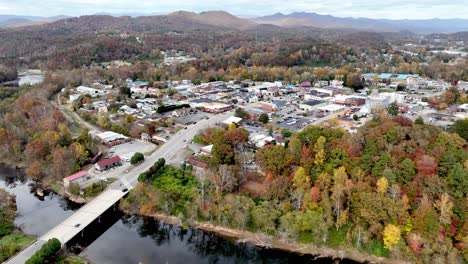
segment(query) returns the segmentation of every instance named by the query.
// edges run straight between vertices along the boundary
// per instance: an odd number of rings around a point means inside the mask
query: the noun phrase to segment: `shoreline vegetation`
[[[318,247],[311,244],[305,244],[288,241],[276,238],[263,234],[254,233],[212,224],[205,222],[201,222],[189,219],[184,221],[177,217],[160,213],[146,214],[136,214],[129,211],[123,210],[123,212],[129,215],[137,215],[145,217],[150,217],[173,225],[177,225],[186,228],[187,226],[207,232],[215,233],[219,236],[229,240],[235,240],[236,242],[253,244],[258,247],[279,250],[286,252],[302,255],[311,255],[314,259],[326,258],[330,258],[334,260],[340,260],[347,259],[361,263],[401,264],[408,264],[413,262],[401,260],[397,260],[374,256],[350,249],[338,249],[323,247]]]

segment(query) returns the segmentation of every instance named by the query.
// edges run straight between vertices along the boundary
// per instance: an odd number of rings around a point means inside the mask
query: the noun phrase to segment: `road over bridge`
[[[144,162],[133,168],[126,174],[120,175],[119,180],[110,185],[109,188],[77,211],[67,219],[41,237],[34,243],[22,251],[5,263],[10,264],[23,264],[48,240],[52,238],[57,238],[64,245],[83,230],[90,224],[97,219],[105,212],[114,205],[132,189],[137,185],[139,174],[146,171],[160,158],[164,158],[168,161],[171,161],[178,150],[184,148],[189,141],[197,134],[199,130],[212,126],[219,122],[223,121],[233,114],[233,110],[226,113],[215,115],[206,120],[202,120],[180,131],[159,148],[151,155],[145,158]]]

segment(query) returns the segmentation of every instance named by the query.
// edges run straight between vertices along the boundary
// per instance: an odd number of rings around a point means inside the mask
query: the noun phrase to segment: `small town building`
[[[328,113],[336,113],[344,110],[345,108],[345,106],[335,104],[331,104],[330,105],[322,106],[317,109]]]
[[[260,102],[256,105],[262,109],[267,111],[274,112],[278,109],[278,106],[276,104],[272,103],[262,102]]]
[[[108,146],[113,146],[126,143],[131,141],[131,138],[125,136],[121,134],[116,133],[111,131],[105,131],[107,132],[100,133],[96,135],[96,138],[102,143]]]
[[[457,107],[457,111],[460,112],[468,113],[468,104],[463,104]]]
[[[304,111],[309,111],[309,112],[314,110],[318,108],[318,107],[324,103],[323,101],[315,100],[310,100],[299,104],[299,108]]]
[[[205,112],[214,113],[220,113],[228,111],[232,109],[231,105],[223,103],[217,102],[201,102],[203,103],[199,103],[196,107],[200,109]]]
[[[201,148],[200,151],[201,153],[209,156],[209,154],[210,156],[213,148],[213,144],[210,145],[208,145]]]
[[[239,126],[241,124],[242,118],[233,116],[230,117],[224,121],[223,120],[223,124],[224,124],[228,126],[232,124],[233,123],[237,125],[235,126]]]
[[[141,140],[144,142],[152,142],[152,138],[150,134],[146,133],[142,133],[141,136]]]
[[[69,184],[74,184],[79,183],[84,181],[88,178],[88,171],[80,171],[63,179],[64,187],[68,188],[71,185]]]
[[[84,86],[80,86],[76,88],[76,91],[81,94],[86,94],[92,96],[90,97],[95,97],[105,95],[109,93],[109,91],[107,90],[102,90],[88,87]]]
[[[106,159],[100,161],[95,164],[95,170],[98,171],[104,171],[121,165],[121,159],[119,156],[116,156]]]

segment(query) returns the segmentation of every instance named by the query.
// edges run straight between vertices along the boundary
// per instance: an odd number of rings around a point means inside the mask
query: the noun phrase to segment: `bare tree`
[[[233,166],[229,166],[229,165],[224,164],[209,170],[209,177],[211,181],[215,187],[216,194],[219,196],[221,195],[223,191],[228,190],[233,190],[231,189],[235,186],[236,178],[235,180],[235,175],[233,170]]]

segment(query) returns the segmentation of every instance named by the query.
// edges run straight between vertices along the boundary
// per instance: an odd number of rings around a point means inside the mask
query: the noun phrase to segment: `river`
[[[26,85],[32,85],[40,83],[44,80],[44,74],[39,70],[27,70],[27,71],[19,73],[18,76],[18,84],[19,86]]]
[[[302,256],[275,250],[257,248],[253,245],[230,241],[211,233],[189,228],[185,229],[149,218],[136,216],[128,216],[121,212],[116,207],[106,212],[100,219],[89,226],[79,235],[67,244],[67,248],[72,252],[81,256],[96,264],[165,263],[175,264],[222,263],[336,263],[332,260],[328,259],[313,260],[312,256]],[[16,195],[18,215],[14,223],[26,233],[40,236],[75,212],[80,206],[54,193],[46,192],[44,197],[37,197],[34,191],[35,185],[18,174],[16,170],[0,166],[0,187]],[[355,263],[348,261],[344,261],[340,263]]]

